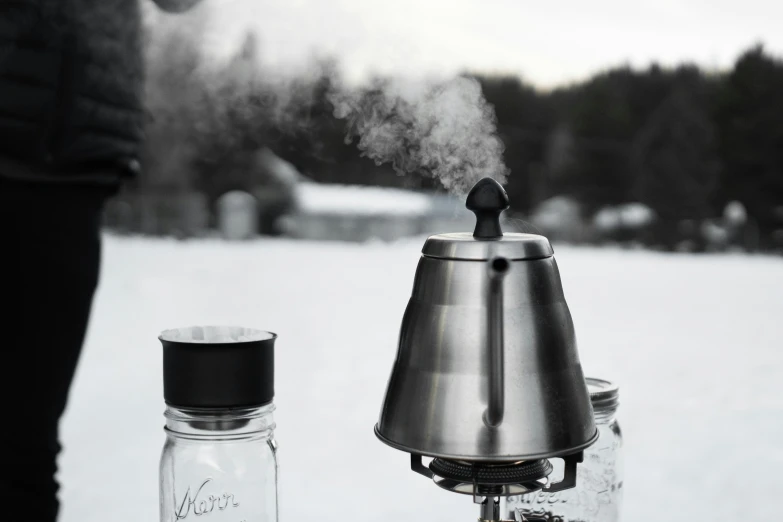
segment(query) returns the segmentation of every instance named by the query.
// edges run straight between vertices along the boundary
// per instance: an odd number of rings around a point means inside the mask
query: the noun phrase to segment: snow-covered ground
[[[470,498],[448,493],[408,469],[408,456],[378,443],[372,432],[395,351],[399,325],[411,286],[422,241],[359,245],[260,240],[236,245],[212,241],[180,242],[106,237],[102,280],[86,345],[62,428],[65,450],[61,460],[63,522],[157,522],[157,465],[163,440],[161,350],[156,334],[166,328],[197,324],[235,324],[277,331],[277,416],[281,466],[281,520],[472,521],[479,515]],[[630,522],[748,520],[779,520],[783,513],[783,263],[780,259],[734,255],[703,257],[554,246],[575,324],[586,374],[616,380],[621,386],[620,422],[624,430],[626,459],[624,520]]]

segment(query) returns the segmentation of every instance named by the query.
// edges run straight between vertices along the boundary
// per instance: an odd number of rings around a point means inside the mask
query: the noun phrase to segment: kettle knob
[[[467,196],[466,207],[476,215],[476,224],[473,235],[476,239],[496,239],[503,236],[499,219],[501,213],[509,207],[508,195],[502,186],[494,179],[488,177],[480,180],[476,183]]]

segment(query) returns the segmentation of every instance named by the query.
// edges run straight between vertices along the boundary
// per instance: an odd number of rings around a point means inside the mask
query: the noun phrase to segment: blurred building
[[[215,177],[223,181],[222,185],[215,183],[216,190],[195,190],[188,175],[180,175],[172,180],[163,180],[150,176],[153,180],[127,186],[107,204],[104,219],[105,226],[117,233],[162,236],[173,236],[183,238],[208,235],[216,231],[225,239],[244,239],[261,234],[272,235],[276,233],[275,223],[279,217],[288,211],[293,201],[294,186],[303,178],[292,166],[267,149],[260,149],[244,168],[245,173],[229,172],[216,173]]]
[[[258,234],[259,209],[257,199],[250,193],[243,191],[231,191],[222,195],[216,203],[217,228],[223,238],[229,240],[239,240],[250,239]]]
[[[316,240],[363,241],[374,239],[390,241],[405,237],[444,232],[472,230],[474,223],[473,216],[465,210],[462,202],[457,198],[443,194],[388,188],[352,185],[321,184],[305,181],[297,184],[294,191],[294,201],[290,212],[280,220],[280,230],[284,235],[296,238]]]
[[[594,239],[599,242],[630,243],[637,243],[643,238],[647,230],[656,220],[656,214],[650,207],[638,202],[633,202],[616,205],[604,206],[595,213],[592,219],[592,226],[594,233]]]
[[[208,229],[210,217],[207,198],[201,193],[196,191],[162,187],[157,187],[144,190],[128,189],[107,203],[104,215],[104,225],[116,233],[127,234],[139,234],[157,236],[172,236],[182,238],[203,236]]]
[[[473,230],[474,216],[465,210],[463,200],[443,193],[357,185],[315,183],[304,176],[291,164],[267,149],[260,149],[248,167],[255,171],[243,177],[232,174],[236,179],[251,180],[240,183],[226,183],[213,193],[204,193],[181,186],[152,185],[128,187],[106,206],[105,225],[118,233],[188,238],[216,234],[227,240],[241,240],[261,236],[282,235],[298,239],[352,241],[360,242],[374,239],[390,241],[406,237],[436,233]]]
[[[550,198],[537,205],[530,214],[529,221],[544,235],[552,240],[573,243],[581,243],[589,240],[591,232],[587,222],[581,217],[582,211],[581,205],[573,198],[561,195]]]

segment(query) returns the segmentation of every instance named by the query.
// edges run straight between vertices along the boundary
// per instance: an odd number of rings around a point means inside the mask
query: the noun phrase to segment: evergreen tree
[[[783,63],[767,55],[759,45],[743,54],[738,60],[720,89],[715,118],[718,126],[721,156],[725,169],[722,181],[721,202],[736,199],[744,204],[751,218],[757,222],[762,237],[771,235],[776,228],[783,228],[782,218],[776,208],[783,206],[783,95]]]
[[[498,123],[498,133],[504,144],[504,160],[510,171],[506,189],[515,210],[527,212],[545,197],[547,189],[543,168],[545,161],[547,138],[554,125],[554,113],[547,97],[541,94],[517,77],[502,76],[498,77],[477,77],[481,84],[483,93],[486,99],[494,107]]]
[[[712,205],[713,197],[718,185],[719,166],[715,140],[715,130],[703,100],[695,99],[694,93],[683,86],[678,86],[650,117],[635,139],[632,154],[632,165],[636,176],[635,193],[639,200],[653,209],[658,217],[658,229],[662,235],[659,239],[676,239],[677,224],[685,220],[701,220],[715,214]]]
[[[562,177],[562,191],[573,195],[582,205],[589,214],[604,205],[622,203],[629,199],[632,183],[629,161],[630,137],[633,132],[633,119],[628,97],[628,79],[632,73],[626,70],[619,70],[598,77],[582,87],[577,87],[572,99],[572,105],[567,116],[567,122],[573,133],[574,145],[574,160]]]

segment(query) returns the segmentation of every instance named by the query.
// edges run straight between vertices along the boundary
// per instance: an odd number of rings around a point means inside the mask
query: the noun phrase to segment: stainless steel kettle
[[[558,269],[549,240],[541,235],[501,232],[499,216],[508,206],[508,198],[501,185],[487,177],[473,186],[465,205],[477,215],[475,233],[454,233],[429,236],[422,250],[411,297],[403,318],[397,355],[375,432],[384,443],[412,454],[473,462],[505,462],[557,457],[578,453],[598,439],[592,408],[578,354],[572,319],[564,296]]]

